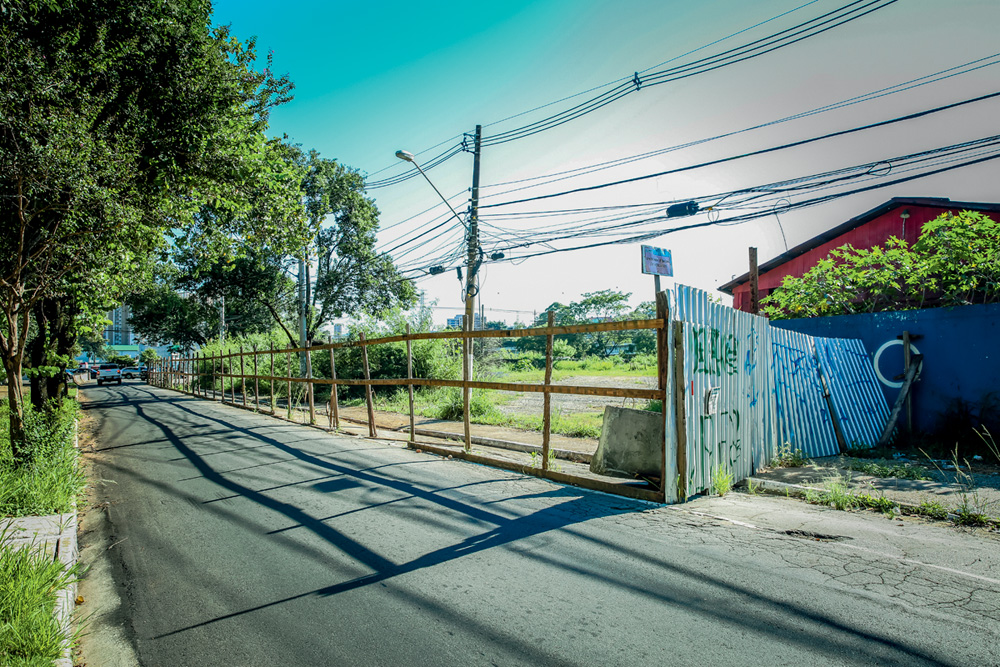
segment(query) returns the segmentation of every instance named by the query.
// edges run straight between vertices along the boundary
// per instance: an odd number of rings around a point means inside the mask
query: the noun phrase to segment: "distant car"
[[[128,379],[132,379],[140,377],[141,369],[138,367],[127,367],[122,369],[121,374],[123,378]]]
[[[97,384],[99,385],[116,381],[119,386],[122,382],[122,377],[121,370],[117,364],[106,363],[104,364],[100,364],[97,369]]]

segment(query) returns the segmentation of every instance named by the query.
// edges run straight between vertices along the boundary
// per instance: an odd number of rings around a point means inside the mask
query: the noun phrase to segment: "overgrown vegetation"
[[[70,511],[73,502],[84,489],[85,479],[78,462],[78,454],[74,444],[74,423],[77,407],[77,401],[67,399],[49,404],[42,411],[26,405],[24,418],[26,438],[20,461],[15,461],[7,428],[9,413],[7,403],[0,403],[0,515],[18,516],[63,513]]]
[[[957,214],[945,213],[924,225],[919,240],[911,246],[897,237],[890,237],[884,247],[876,246],[869,249],[858,249],[848,244],[835,249],[801,277],[786,276],[779,287],[761,302],[762,310],[771,319],[797,318],[1000,302],[1000,223],[978,212],[963,211]]]
[[[774,457],[768,465],[773,468],[784,467],[799,467],[805,465],[809,459],[805,456],[800,448],[792,448],[789,443],[783,443],[778,449]]]
[[[65,568],[59,560],[55,561],[39,546],[0,546],[0,641],[0,659],[4,665],[50,665],[62,656],[63,648],[69,645],[71,638],[66,636],[63,628],[54,615],[58,592],[79,578],[78,567]],[[0,535],[0,545],[7,536],[4,530]]]

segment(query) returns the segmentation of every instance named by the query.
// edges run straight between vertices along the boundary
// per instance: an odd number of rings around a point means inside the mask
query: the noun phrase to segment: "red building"
[[[918,239],[924,224],[946,212],[969,210],[985,213],[997,220],[1000,213],[1000,203],[954,202],[946,198],[894,198],[879,206],[807,241],[760,265],[758,282],[759,298],[763,298],[780,285],[785,276],[800,277],[836,248],[848,244],[860,249],[883,245],[892,235],[903,239],[911,245]],[[747,273],[719,287],[719,290],[734,297],[733,308],[750,312],[750,277]]]

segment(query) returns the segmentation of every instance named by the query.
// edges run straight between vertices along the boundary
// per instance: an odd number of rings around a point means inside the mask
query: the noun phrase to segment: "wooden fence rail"
[[[241,405],[248,408],[248,381],[252,381],[254,394],[253,407],[259,411],[261,383],[268,383],[270,412],[274,416],[277,406],[275,383],[285,384],[288,419],[293,414],[293,385],[302,386],[311,425],[316,423],[314,386],[321,385],[331,386],[328,414],[329,429],[339,428],[339,404],[336,389],[341,386],[364,386],[370,437],[377,437],[374,415],[373,388],[385,386],[407,387],[409,394],[409,440],[415,442],[414,387],[455,387],[463,390],[464,451],[468,455],[471,449],[469,407],[471,390],[476,389],[543,394],[542,476],[554,477],[548,463],[551,426],[551,394],[660,400],[665,420],[667,407],[669,322],[665,295],[657,299],[657,318],[554,327],[551,311],[548,320],[548,326],[513,330],[457,331],[410,333],[371,339],[360,336],[359,340],[302,347],[240,349],[226,353],[198,354],[159,360],[153,364],[150,381],[154,385],[176,389],[204,397],[217,397],[216,382],[223,402],[237,405],[237,382],[241,389]],[[554,336],[568,334],[639,330],[656,329],[657,351],[657,388],[605,387],[552,384]],[[495,382],[473,380],[471,363],[463,363],[463,379],[454,380],[413,377],[412,342],[426,340],[460,340],[469,345],[477,338],[510,338],[540,336],[546,337],[545,374],[543,383]],[[406,344],[407,378],[371,378],[367,347],[401,342]],[[337,376],[335,351],[361,347],[364,378],[345,378]],[[312,378],[313,356],[318,351],[330,351],[330,378]],[[664,443],[662,460],[659,499],[663,501],[663,488],[666,477],[666,452]],[[305,372],[301,378],[293,373],[292,355],[300,355]],[[276,374],[275,355],[285,355],[285,375]],[[258,358],[261,354],[269,360],[269,373],[259,373]],[[252,373],[246,374],[245,356],[251,356]],[[230,398],[226,396],[226,381],[230,383]],[[567,475],[559,472],[558,477],[562,480]]]

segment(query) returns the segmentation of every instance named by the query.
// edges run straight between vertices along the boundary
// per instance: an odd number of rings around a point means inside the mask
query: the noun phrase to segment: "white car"
[[[121,374],[123,378],[128,379],[140,378],[140,369],[137,367],[126,367],[121,370]]]

